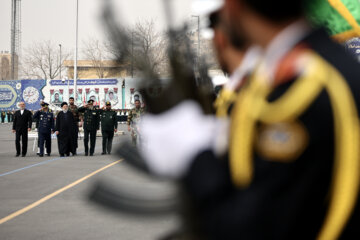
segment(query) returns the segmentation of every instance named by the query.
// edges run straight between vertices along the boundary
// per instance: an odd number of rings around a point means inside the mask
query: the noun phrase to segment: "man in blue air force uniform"
[[[38,132],[39,144],[40,152],[39,156],[43,158],[44,152],[44,144],[46,141],[46,145],[47,155],[50,156],[51,152],[51,136],[54,132],[54,118],[53,113],[49,112],[48,107],[49,104],[44,102],[42,105],[42,109],[38,111],[34,114],[34,119],[37,119],[39,122]]]

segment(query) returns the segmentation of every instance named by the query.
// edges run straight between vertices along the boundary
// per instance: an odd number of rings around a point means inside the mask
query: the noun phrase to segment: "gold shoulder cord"
[[[233,91],[223,88],[220,92],[220,94],[218,98],[216,100],[214,105],[216,110],[216,116],[219,117],[227,117],[228,113],[228,110],[231,104],[235,102],[236,98],[236,93]]]
[[[355,102],[347,84],[339,72],[317,55],[312,53],[305,73],[298,79],[293,84],[284,95],[274,102],[270,103],[265,99],[271,90],[264,79],[257,76],[252,80],[250,85],[239,94],[232,115],[232,119],[230,147],[230,163],[233,182],[240,188],[245,188],[250,185],[253,174],[252,158],[256,123],[260,122],[269,124],[278,122],[295,120],[306,110],[324,89],[328,92],[334,115],[335,139],[335,156],[329,210],[323,226],[317,238],[323,240],[337,239],[341,233],[354,207],[357,198],[359,183],[360,154],[359,147],[360,140],[358,115]]]

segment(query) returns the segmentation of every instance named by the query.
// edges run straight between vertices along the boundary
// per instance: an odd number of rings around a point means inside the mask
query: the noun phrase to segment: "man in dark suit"
[[[29,110],[25,109],[25,105],[24,101],[19,103],[20,110],[17,110],[14,115],[13,125],[12,130],[13,133],[16,133],[16,157],[18,157],[21,153],[23,158],[24,156],[25,158],[27,151],[28,135],[28,131],[32,130],[31,129],[32,121],[32,114]],[[20,150],[20,136],[22,139],[22,153]]]
[[[74,117],[72,112],[68,110],[68,104],[65,102],[61,103],[62,111],[58,113],[56,120],[56,123],[55,130],[58,140],[59,152],[61,157],[68,156],[70,155],[70,151],[74,156],[76,152],[76,147],[77,135],[75,135],[76,132],[77,122],[75,122]]]

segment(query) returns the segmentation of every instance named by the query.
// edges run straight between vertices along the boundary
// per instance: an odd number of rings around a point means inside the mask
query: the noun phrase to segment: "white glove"
[[[195,158],[195,156],[205,150],[211,149],[214,145],[213,141],[215,132],[214,130],[216,122],[214,116],[210,116],[204,115],[199,105],[193,101],[187,100],[166,112],[159,115],[148,114],[144,115],[140,124],[141,132],[141,137],[144,141],[140,142],[140,152],[144,158],[150,169],[154,173],[160,176],[174,178],[178,178],[184,175]]]

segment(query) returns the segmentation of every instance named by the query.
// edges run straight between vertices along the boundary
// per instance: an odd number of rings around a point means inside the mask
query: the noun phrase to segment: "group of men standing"
[[[59,153],[61,157],[70,156],[70,152],[73,156],[77,155],[79,127],[81,128],[83,119],[85,156],[89,156],[89,139],[90,141],[90,156],[94,155],[96,140],[96,134],[99,129],[101,120],[101,125],[103,140],[103,148],[102,155],[107,154],[111,154],[112,142],[115,132],[117,132],[117,123],[116,112],[111,110],[111,102],[106,102],[106,106],[102,109],[98,109],[93,106],[93,100],[89,100],[87,105],[79,108],[74,104],[74,98],[69,98],[69,105],[65,102],[61,103],[61,111],[55,116],[48,108],[49,104],[45,102],[41,102],[41,109],[32,116],[31,112],[25,109],[25,102],[19,104],[20,110],[15,112],[12,131],[16,134],[16,157],[20,156],[20,154],[24,157],[27,151],[28,133],[31,129],[32,123],[32,118],[37,121],[38,134],[39,156],[43,158],[46,148],[46,155],[51,156],[51,135],[55,133],[57,137]],[[22,152],[20,148],[20,138],[22,138]]]
[[[102,109],[98,109],[93,106],[94,101],[90,99],[88,102],[88,104],[78,109],[79,113],[83,113],[83,119],[84,123],[83,127],[84,131],[84,140],[85,156],[92,156],[94,155],[96,140],[96,134],[100,127],[100,120],[101,122],[102,136],[103,138],[102,155],[111,154],[111,150],[113,137],[115,132],[117,132],[117,123],[116,112],[111,110],[111,104],[108,100],[105,104],[107,106]],[[88,144],[90,139],[90,150]]]
[[[9,124],[10,123],[14,120],[13,119],[14,112],[10,111],[6,112],[7,111],[1,111],[0,115],[1,121],[1,123],[5,123],[6,116],[7,116],[7,120]]]

